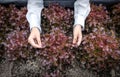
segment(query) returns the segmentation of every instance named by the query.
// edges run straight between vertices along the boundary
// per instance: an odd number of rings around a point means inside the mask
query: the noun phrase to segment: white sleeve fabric
[[[41,33],[41,25],[40,27],[41,23],[41,12],[44,6],[43,5],[43,0],[28,0],[28,2],[27,7],[28,11],[26,15],[26,17],[29,23],[30,29],[30,31],[33,27],[37,27],[40,31]]]
[[[89,0],[77,0],[74,4],[74,18],[75,22],[74,20],[74,26],[79,24],[79,25],[83,26],[82,27],[84,31],[84,27],[86,18],[88,15],[90,11],[90,4]]]

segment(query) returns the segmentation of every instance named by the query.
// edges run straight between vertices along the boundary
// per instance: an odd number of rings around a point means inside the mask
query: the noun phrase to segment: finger
[[[82,39],[82,35],[80,35],[78,36],[77,45],[79,46],[81,43]]]
[[[77,40],[77,36],[74,32],[73,40],[73,44],[76,44]]]
[[[41,40],[39,36],[37,38],[37,42],[40,47],[42,47]]]
[[[28,42],[35,48],[40,48],[40,46],[39,45],[35,43],[34,39],[30,38],[29,37]]]

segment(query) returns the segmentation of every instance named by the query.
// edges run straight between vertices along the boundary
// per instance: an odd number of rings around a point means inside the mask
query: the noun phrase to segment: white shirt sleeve
[[[77,0],[74,4],[74,17],[75,21],[74,22],[74,26],[78,24],[80,24],[83,28],[84,30],[85,20],[88,15],[90,11],[90,4],[89,0]]]
[[[41,12],[44,6],[43,5],[43,0],[28,0],[28,2],[27,7],[28,11],[26,15],[26,17],[28,21],[30,26],[30,31],[33,27],[37,27],[40,31],[41,33],[41,26],[40,28],[41,20]]]

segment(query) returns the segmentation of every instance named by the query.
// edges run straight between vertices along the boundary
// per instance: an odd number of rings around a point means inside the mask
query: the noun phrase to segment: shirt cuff
[[[76,16],[75,19],[73,27],[75,27],[77,25],[81,25],[82,29],[83,30],[84,30],[85,20],[85,18],[81,16],[77,17],[79,16]]]
[[[33,14],[31,14],[30,25],[30,32],[33,27],[37,27],[39,30],[41,34],[41,30],[40,23],[37,19],[38,19],[37,15]]]
[[[30,26],[30,31],[33,30],[31,29],[35,27],[38,28],[38,29],[41,34],[42,30],[41,32],[41,27],[39,26]]]

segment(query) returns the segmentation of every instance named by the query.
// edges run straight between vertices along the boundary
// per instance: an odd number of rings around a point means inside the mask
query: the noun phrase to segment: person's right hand
[[[38,28],[34,27],[34,29],[33,27],[29,36],[28,41],[34,48],[42,48],[42,46],[40,36],[40,32]]]

